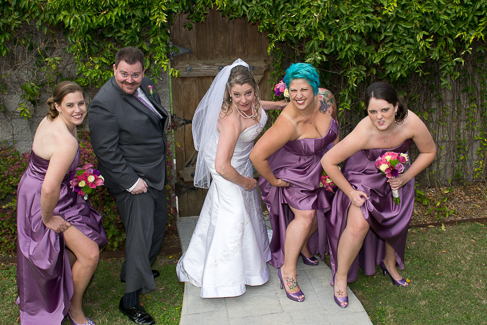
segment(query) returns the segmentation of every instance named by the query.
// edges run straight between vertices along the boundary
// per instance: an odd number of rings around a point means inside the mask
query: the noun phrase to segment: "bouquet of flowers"
[[[330,192],[335,193],[335,192],[337,188],[336,184],[334,183],[330,177],[326,174],[324,170],[323,169],[320,179],[319,187],[325,187],[326,190]]]
[[[405,169],[404,165],[409,161],[408,154],[398,153],[390,151],[377,158],[375,162],[375,166],[380,170],[382,174],[388,178],[393,178],[397,177],[401,173],[403,173]],[[392,190],[393,198],[393,202],[398,205],[400,201],[398,190]]]
[[[88,195],[94,193],[95,189],[103,185],[104,183],[104,178],[101,176],[99,171],[93,168],[94,167],[90,162],[82,167],[76,168],[71,177],[70,185],[73,190],[80,195],[86,200],[88,199]]]
[[[285,99],[287,100],[289,97],[289,93],[283,80],[282,80],[274,86],[275,96],[278,97],[282,95],[284,95]]]

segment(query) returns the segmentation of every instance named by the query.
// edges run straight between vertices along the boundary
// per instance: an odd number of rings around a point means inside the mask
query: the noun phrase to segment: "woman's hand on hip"
[[[274,184],[270,184],[276,187],[289,187],[290,184],[287,182],[281,179],[276,179],[275,183]]]
[[[355,190],[350,191],[347,196],[348,196],[351,201],[351,204],[357,207],[361,207],[365,202],[368,198],[367,194],[365,192],[357,190],[353,189]]]
[[[66,230],[72,225],[60,216],[58,215],[53,215],[51,219],[46,223],[44,223],[46,227],[58,233],[66,231]]]
[[[254,178],[250,177],[246,177],[245,180],[244,186],[245,190],[249,191],[253,190],[256,186],[257,185],[257,181]]]

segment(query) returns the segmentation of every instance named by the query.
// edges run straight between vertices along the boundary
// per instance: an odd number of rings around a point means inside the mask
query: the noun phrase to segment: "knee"
[[[86,266],[90,268],[96,268],[98,264],[99,260],[99,250],[97,246],[97,249],[92,249],[88,252],[85,254],[85,258],[84,258]]]
[[[348,233],[356,238],[363,238],[366,236],[369,229],[368,223],[354,223],[352,222],[347,225]]]
[[[304,225],[308,228],[310,228],[315,220],[315,212],[313,211],[301,211],[299,218]]]

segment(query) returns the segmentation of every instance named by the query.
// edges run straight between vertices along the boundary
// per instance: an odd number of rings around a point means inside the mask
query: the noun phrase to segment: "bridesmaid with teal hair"
[[[320,159],[339,139],[335,100],[330,91],[319,87],[320,83],[318,73],[314,67],[305,63],[297,63],[290,66],[287,70],[284,80],[290,96],[290,103],[286,106],[272,126],[257,143],[251,153],[250,158],[261,176],[259,182],[262,198],[268,208],[273,234],[270,245],[272,256],[270,264],[279,269],[278,275],[289,299],[300,302],[304,301],[305,297],[297,284],[296,263],[301,254],[304,263],[313,266],[318,264],[315,254],[320,253],[322,257],[327,250],[327,246],[324,215],[330,210],[333,193],[327,191],[319,185],[322,170]]]

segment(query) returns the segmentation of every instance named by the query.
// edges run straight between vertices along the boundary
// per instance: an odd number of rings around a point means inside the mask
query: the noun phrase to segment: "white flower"
[[[284,97],[289,98],[289,92],[287,88],[286,88],[284,92]]]
[[[93,183],[95,179],[95,176],[91,175],[87,177],[88,181],[88,182]]]
[[[381,164],[379,168],[382,172],[385,172],[386,169],[390,167],[386,164]]]

